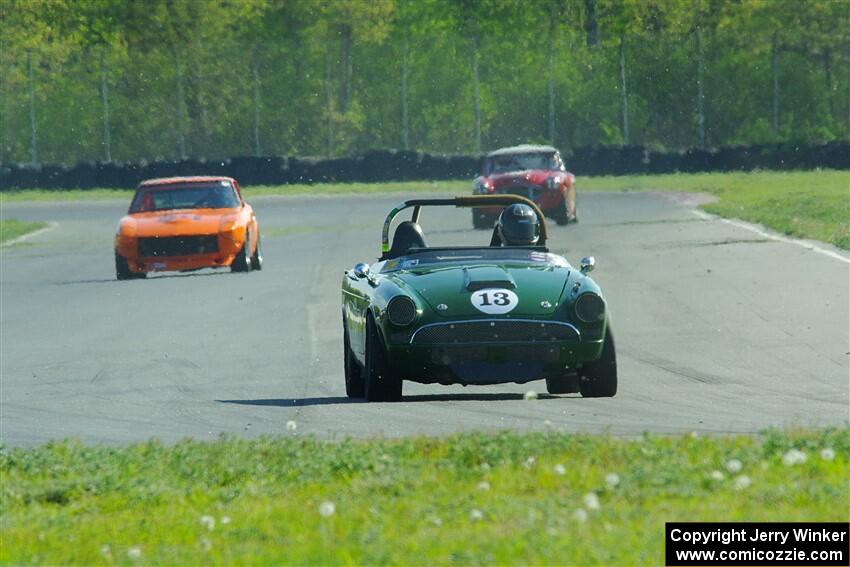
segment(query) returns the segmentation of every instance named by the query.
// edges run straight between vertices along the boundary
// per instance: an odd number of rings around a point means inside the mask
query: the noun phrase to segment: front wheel
[[[250,238],[250,233],[246,232],[245,241],[231,264],[231,272],[248,272],[251,268],[251,263],[249,254]]]
[[[606,333],[600,358],[593,362],[585,364],[581,370],[579,384],[580,392],[583,397],[612,397],[617,393],[618,381],[615,347],[610,326]]]
[[[545,380],[548,393],[557,395],[574,393],[579,392],[579,383],[578,376],[574,374],[564,374],[566,375],[547,377]]]
[[[258,234],[257,239],[256,248],[254,253],[250,259],[251,269],[258,271],[262,270],[263,260],[262,250],[261,243],[261,239]]]
[[[343,338],[344,344],[344,370],[346,394],[350,398],[362,398],[365,394],[364,370],[356,360],[351,350],[348,333],[344,322],[344,334]]]
[[[494,221],[492,217],[484,213],[481,213],[472,208],[472,222],[473,228],[477,230],[492,229],[493,227]]]
[[[402,380],[391,372],[387,364],[386,353],[376,325],[370,316],[367,320],[365,385],[365,396],[368,401],[399,401],[402,397]]]
[[[560,203],[556,207],[552,214],[552,216],[556,222],[556,224],[561,226],[573,223],[578,222],[577,216],[574,203],[571,211],[566,193],[565,193]]]
[[[146,277],[146,273],[137,273],[132,271],[129,266],[127,260],[116,252],[115,255],[115,262],[116,276],[117,280],[141,279]]]

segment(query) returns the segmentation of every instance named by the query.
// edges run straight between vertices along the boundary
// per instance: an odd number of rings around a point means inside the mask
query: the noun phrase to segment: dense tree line
[[[348,155],[378,148],[410,148],[434,152],[474,152],[520,142],[551,142],[565,150],[586,146],[627,144],[670,149],[803,140],[824,141],[850,138],[850,0],[0,0],[0,162],[134,161],[189,156],[216,158],[240,155]]]

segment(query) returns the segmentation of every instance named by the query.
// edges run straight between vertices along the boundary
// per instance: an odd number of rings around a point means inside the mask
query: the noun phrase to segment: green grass
[[[26,222],[13,219],[0,219],[0,243],[3,243],[45,227],[48,224],[44,222]]]
[[[760,436],[619,438],[564,434],[467,434],[444,438],[326,442],[311,438],[283,437],[252,440],[184,441],[170,447],[154,442],[115,448],[56,442],[30,449],[0,450],[1,491],[0,496],[0,564],[85,564],[130,563],[128,551],[138,549],[140,562],[172,564],[663,564],[663,529],[666,521],[847,521],[850,508],[850,429],[769,433]],[[806,462],[790,466],[782,461],[791,448],[805,452]],[[325,518],[319,513],[323,502],[333,502],[336,513]],[[586,503],[589,492],[599,498],[598,510]],[[740,460],[740,471],[726,470],[731,460]],[[832,461],[821,456],[825,448],[835,452]],[[605,480],[612,473],[619,477],[616,487]],[[713,470],[724,474],[721,480],[712,479]]]
[[[716,201],[702,207],[707,211],[724,216],[759,223],[790,236],[820,240],[850,250],[850,171],[823,170],[822,171],[683,174],[607,177],[579,177],[578,182],[579,193],[587,191],[676,191],[705,193],[716,197]],[[443,192],[466,195],[471,189],[471,180],[437,182],[408,182],[369,184],[365,183],[269,186],[248,187],[244,192],[248,198],[269,195],[277,195],[398,193],[407,195],[425,192]],[[132,191],[95,189],[66,191],[27,190],[0,194],[0,203],[36,200],[122,199],[129,202]]]
[[[699,192],[715,196],[718,201],[702,206],[706,211],[726,217],[737,218],[761,224],[791,236],[819,240],[850,250],[850,171],[823,170],[825,171],[703,174],[686,174],[643,176],[603,177],[580,179],[580,189],[592,191],[617,191],[646,190]]]

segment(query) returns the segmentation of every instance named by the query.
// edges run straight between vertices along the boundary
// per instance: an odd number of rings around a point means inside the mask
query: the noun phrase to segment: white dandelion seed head
[[[480,468],[481,470],[486,472],[491,470],[491,467],[489,463],[485,462],[483,462],[482,464],[481,462]]]
[[[734,473],[738,472],[742,470],[742,464],[740,460],[736,459],[730,459],[726,464],[726,468],[730,473]]]
[[[534,400],[538,399],[538,395],[536,391],[532,390],[529,390],[525,392],[524,397],[525,400]]]
[[[293,420],[288,420],[286,424],[286,430],[290,432],[295,432],[297,429],[297,423]]]
[[[547,419],[547,420],[544,421],[544,427],[548,429],[551,429],[553,425],[552,421]]]
[[[610,473],[605,476],[605,481],[609,488],[614,488],[620,484],[620,476],[616,473]]]
[[[559,532],[558,531],[555,527],[550,526],[546,528],[546,531],[547,535],[552,536],[557,536]]]
[[[586,493],[583,498],[584,506],[589,510],[594,511],[599,510],[600,506],[600,502],[598,496],[594,492]]]
[[[330,501],[325,501],[320,504],[319,508],[319,512],[322,517],[332,517],[335,513],[335,504]]]
[[[215,517],[208,515],[202,515],[200,518],[200,523],[209,530],[212,531],[215,526]]]
[[[573,511],[573,519],[578,522],[582,523],[587,521],[588,517],[588,513],[583,508],[579,508]]]
[[[477,486],[479,490],[486,491],[490,490],[490,483],[486,481],[480,481]]]
[[[743,490],[751,486],[752,482],[750,478],[746,475],[740,475],[735,478],[734,482],[734,486],[735,490]]]
[[[785,466],[792,466],[804,463],[807,459],[807,454],[797,449],[791,449],[785,453],[782,458],[782,461]]]
[[[471,521],[479,521],[483,519],[484,515],[482,511],[478,509],[472,509],[470,512],[469,516]]]
[[[835,451],[831,448],[825,448],[820,451],[820,456],[822,460],[828,461],[832,461],[835,457]]]
[[[438,527],[442,525],[442,521],[439,516],[435,515],[432,515],[427,518],[427,521],[434,525]]]
[[[209,539],[205,537],[201,537],[199,542],[201,547],[204,551],[210,551],[212,547],[212,543]]]
[[[725,476],[721,471],[717,470],[713,470],[710,474],[710,478],[713,480],[718,481],[723,481],[725,477]]]
[[[225,515],[220,518],[220,522],[222,525],[226,525],[232,522],[230,517]]]
[[[561,476],[566,474],[566,469],[564,465],[560,464],[556,464],[553,468],[554,473]]]
[[[110,557],[111,555],[111,550],[110,546],[105,544],[101,546],[100,551],[101,555],[105,557]]]
[[[530,468],[534,466],[536,462],[536,458],[533,456],[529,456],[524,463],[525,468],[529,469]]]
[[[142,549],[138,546],[132,546],[127,550],[127,554],[128,558],[132,559],[136,559],[140,558],[142,554]]]
[[[690,432],[690,437],[694,439],[695,439],[699,438],[700,434],[695,430]]]

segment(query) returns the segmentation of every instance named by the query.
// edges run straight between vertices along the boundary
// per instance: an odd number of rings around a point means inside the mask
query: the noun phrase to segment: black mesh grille
[[[205,235],[203,236],[183,236],[155,238],[157,237],[142,238],[138,239],[138,249],[140,257],[157,257],[180,256],[218,252],[218,235]]]
[[[396,325],[405,326],[413,322],[416,314],[416,307],[412,300],[407,297],[394,297],[389,303],[388,308],[388,315],[391,322]]]
[[[412,344],[469,344],[502,342],[515,343],[543,343],[559,341],[575,341],[579,338],[575,329],[567,325],[543,322],[499,320],[450,323],[435,325],[423,328],[416,333]]]

